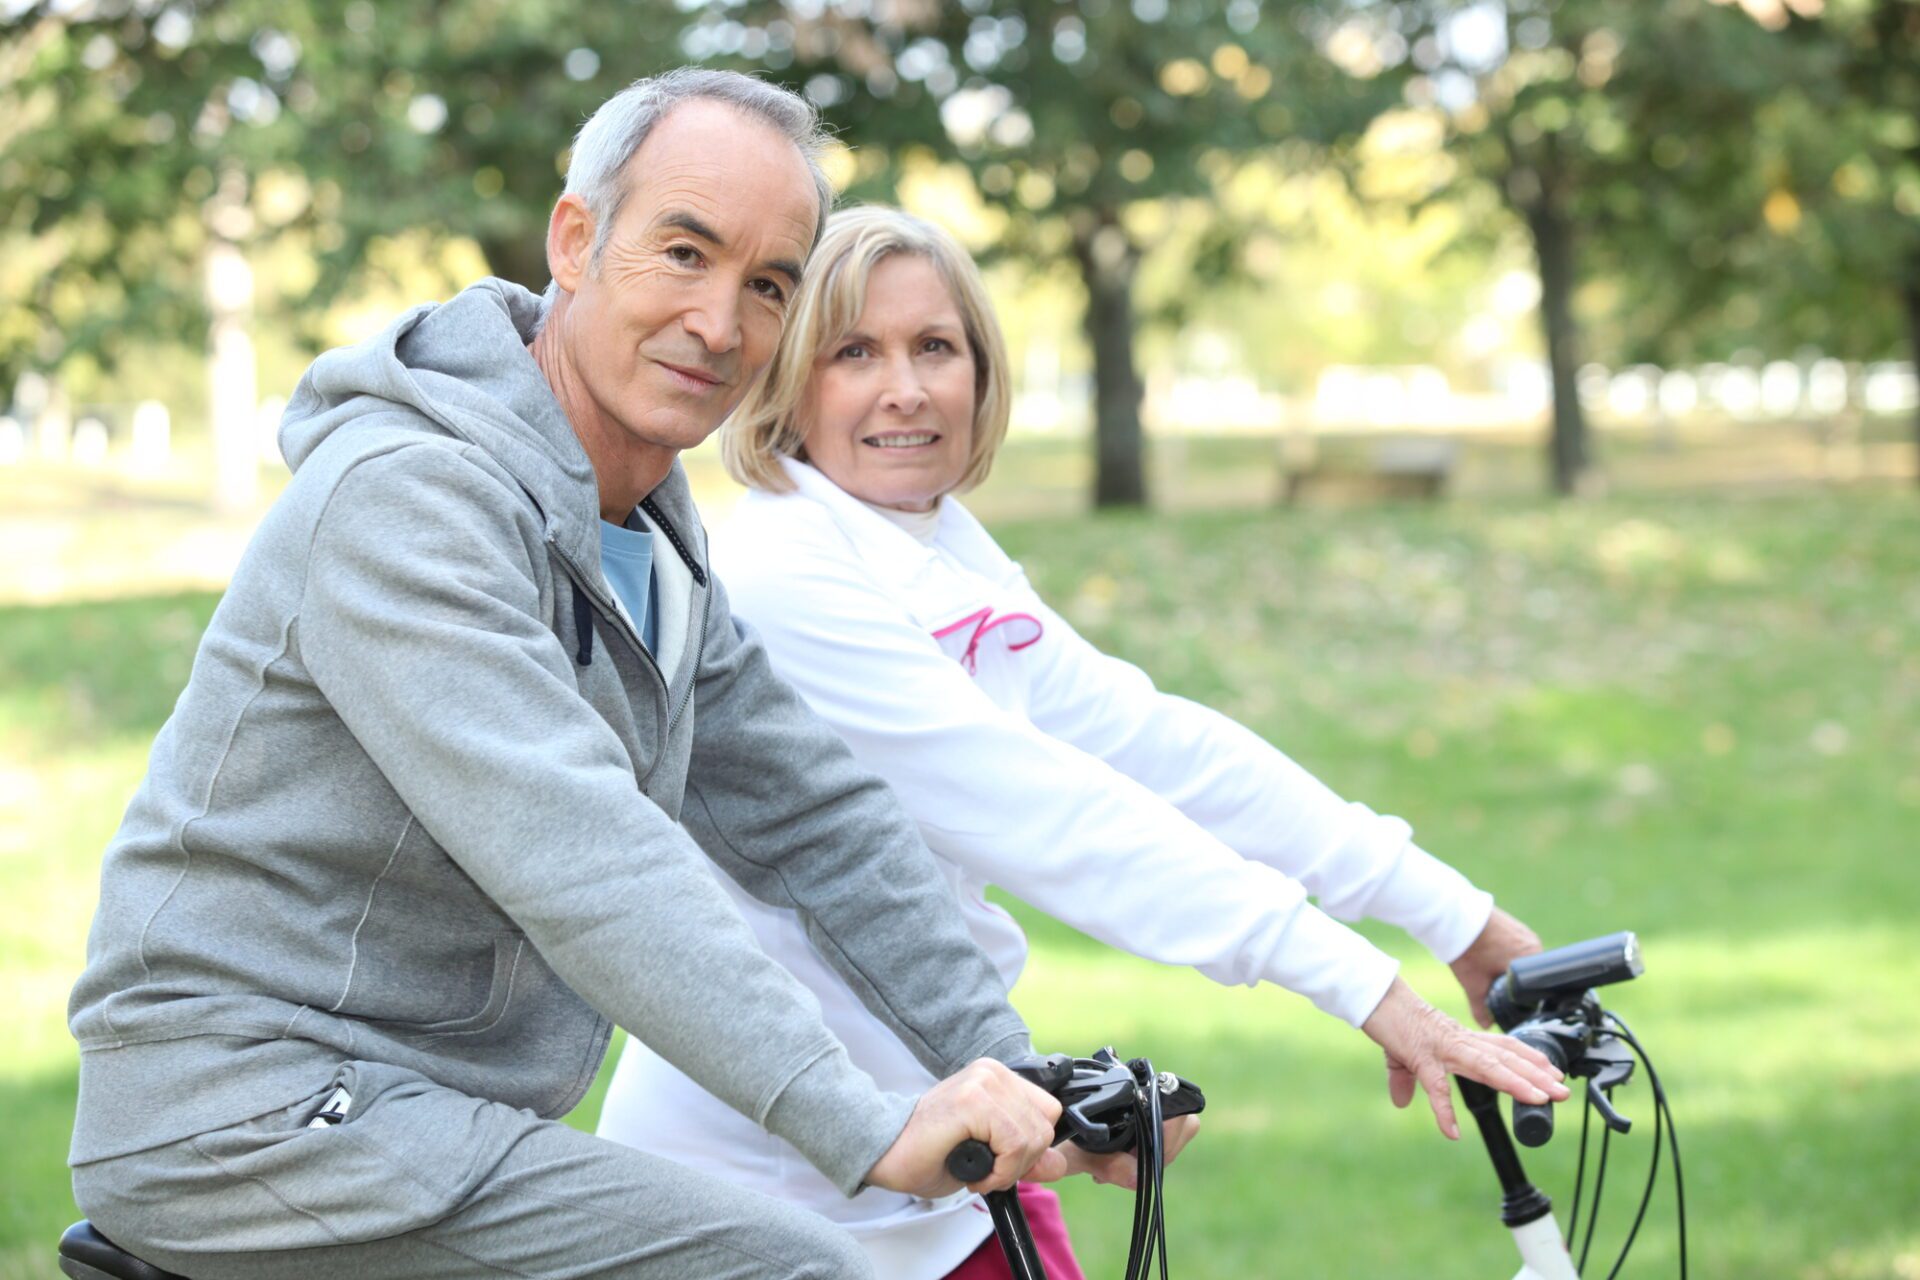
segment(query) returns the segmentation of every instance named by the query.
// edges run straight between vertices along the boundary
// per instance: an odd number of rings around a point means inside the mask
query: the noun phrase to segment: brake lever
[[[1033,1085],[1057,1096],[1072,1079],[1075,1068],[1075,1060],[1070,1054],[1056,1053],[1044,1057],[1033,1055],[1017,1059],[1007,1064],[1010,1070]]]
[[[1161,1111],[1164,1120],[1202,1112],[1206,1098],[1197,1086],[1167,1071],[1153,1077],[1151,1083],[1143,1083],[1148,1068],[1143,1059],[1121,1064],[1109,1048],[1103,1048],[1090,1058],[1078,1060],[1072,1082],[1057,1093],[1064,1107],[1056,1131],[1057,1138],[1068,1140],[1096,1155],[1134,1149],[1136,1142],[1134,1104],[1143,1088],[1153,1087],[1162,1094]]]
[[[1630,1132],[1633,1121],[1613,1107],[1609,1091],[1630,1079],[1635,1067],[1635,1061],[1631,1053],[1618,1038],[1610,1034],[1602,1034],[1588,1047],[1580,1064],[1580,1074],[1588,1076],[1587,1097],[1611,1130],[1623,1134]]]
[[[1133,1145],[1132,1103],[1135,1096],[1136,1083],[1127,1068],[1116,1063],[1102,1063],[1097,1057],[1084,1063],[1102,1067],[1097,1074],[1077,1075],[1059,1095],[1063,1108],[1056,1130],[1056,1140],[1070,1140],[1090,1153],[1101,1154],[1130,1149]],[[1118,1117],[1113,1124],[1094,1118],[1098,1114]]]

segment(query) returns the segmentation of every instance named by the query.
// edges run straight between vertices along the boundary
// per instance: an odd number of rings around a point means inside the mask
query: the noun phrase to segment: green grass
[[[1098,644],[1144,665],[1166,686],[1241,717],[1350,796],[1413,820],[1422,843],[1465,869],[1553,943],[1630,927],[1645,940],[1647,977],[1609,996],[1653,1051],[1675,1102],[1687,1174],[1695,1276],[1905,1280],[1920,1274],[1920,1027],[1913,1015],[1920,957],[1920,506],[1910,494],[1858,492],[1758,498],[1680,496],[1554,506],[1519,502],[1340,512],[1251,512],[1027,520],[994,526],[1045,594]],[[1202,1135],[1168,1177],[1173,1268],[1179,1277],[1506,1277],[1517,1265],[1494,1216],[1498,1191],[1477,1145],[1444,1143],[1424,1113],[1392,1111],[1372,1046],[1283,992],[1220,988],[1195,975],[1125,959],[1028,912],[1036,953],[1017,996],[1044,1046],[1086,1050],[1107,1041],[1198,1079],[1211,1099]],[[216,598],[199,594],[0,611],[0,988],[11,1025],[0,1047],[0,1278],[53,1276],[46,1249],[70,1213],[61,1159],[73,1101],[74,1060],[61,1020],[96,892],[97,865]],[[1595,1252],[1611,1259],[1642,1175],[1653,1115],[1644,1081],[1617,1098],[1639,1127],[1618,1142]],[[1068,1186],[1069,1214],[1090,1276],[1118,1273],[1130,1200],[1108,1188]],[[1675,1245],[1669,1196],[1660,1194],[1628,1275],[1672,1275]],[[1369,931],[1405,958],[1414,985],[1456,1012],[1463,1004],[1442,968],[1388,933]],[[1571,1140],[1528,1155],[1537,1179],[1564,1201],[1571,1188]]]

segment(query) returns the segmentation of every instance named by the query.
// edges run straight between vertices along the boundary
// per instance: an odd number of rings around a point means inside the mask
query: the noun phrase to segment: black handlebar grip
[[[986,1178],[994,1168],[995,1157],[990,1147],[980,1140],[970,1138],[957,1145],[950,1154],[946,1163],[949,1173],[962,1183],[972,1184]]]
[[[1515,1100],[1512,1107],[1512,1128],[1515,1138],[1526,1147],[1536,1148],[1544,1145],[1552,1138],[1554,1126],[1553,1104],[1530,1104]]]

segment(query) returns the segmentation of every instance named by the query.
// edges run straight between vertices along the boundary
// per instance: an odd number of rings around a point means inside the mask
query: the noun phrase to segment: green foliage
[[[684,61],[675,39],[682,15],[663,6],[463,3],[373,5],[366,0],[328,0],[297,6],[238,0],[155,6],[107,0],[87,7],[35,4],[0,33],[0,165],[0,238],[32,259],[19,271],[0,271],[0,379],[31,363],[46,367],[81,353],[109,362],[134,339],[198,340],[205,332],[201,255],[211,234],[259,249],[288,240],[313,257],[316,266],[270,307],[315,340],[319,308],[339,294],[381,241],[416,229],[476,239],[499,271],[537,287],[544,283],[544,226],[561,184],[565,148],[587,114],[626,81]]]
[[[1381,104],[1319,56],[1313,45],[1309,5],[1177,1],[1124,6],[1103,0],[1075,6],[1050,0],[982,1],[882,12],[855,19],[850,5],[800,25],[793,71],[847,135],[865,148],[924,149],[967,166],[986,200],[1014,220],[1017,250],[1062,247],[1054,219],[1107,224],[1138,200],[1207,197],[1238,156],[1289,138],[1331,140],[1355,133]],[[781,5],[747,5],[742,18],[787,23]],[[1218,244],[1195,261],[1224,265]]]
[[[1232,331],[1259,377],[1299,388],[1310,352],[1363,361],[1450,360],[1439,344],[1471,318],[1472,278],[1526,237],[1566,244],[1577,272],[1546,271],[1549,296],[1576,300],[1585,358],[1671,362],[1812,348],[1856,360],[1896,355],[1920,320],[1920,18],[1905,0],[1832,0],[1823,8],[1754,4],[1780,31],[1713,0],[1520,0],[1504,5],[1425,0],[1356,5],[1323,0],[1000,0],[890,5],[759,0],[579,3],[202,0],[48,3],[22,5],[0,31],[0,386],[28,365],[107,376],[135,346],[199,346],[206,330],[203,254],[211,236],[243,242],[263,268],[262,326],[286,352],[321,345],[324,306],[425,245],[470,237],[494,271],[536,287],[544,282],[543,230],[573,130],[593,108],[630,79],[690,60],[750,70],[809,93],[856,151],[844,165],[850,197],[885,198],[938,162],[963,170],[990,214],[983,256],[1009,256],[1084,290],[1102,427],[1137,434],[1134,328],[1160,353],[1196,323]],[[1384,250],[1338,281],[1320,236],[1352,231],[1285,192],[1338,171],[1375,207]],[[1458,254],[1393,249],[1448,222]]]
[[[1608,363],[1697,361],[1756,350],[1777,355],[1808,347],[1849,359],[1884,359],[1900,350],[1907,329],[1896,291],[1920,237],[1920,192],[1909,125],[1920,105],[1914,72],[1920,40],[1910,4],[1834,4],[1816,21],[1780,5],[1774,30],[1729,3],[1578,0],[1507,5],[1498,24],[1485,7],[1442,2],[1393,6],[1419,15],[1404,41],[1406,61],[1398,66],[1410,104],[1440,110],[1463,178],[1493,184],[1523,218],[1543,203],[1559,202],[1576,238],[1587,355]]]
[[[1641,96],[1628,123],[1638,145],[1634,165],[1656,179],[1648,191],[1645,226],[1621,238],[1605,268],[1618,279],[1620,298],[1610,325],[1628,358],[1673,361],[1723,358],[1746,349],[1778,354],[1806,348],[1857,361],[1898,357],[1916,339],[1901,301],[1902,288],[1920,290],[1920,127],[1920,18],[1910,4],[1829,5],[1817,20],[1782,10],[1777,31],[1750,23],[1703,23],[1692,39],[1669,41],[1663,55],[1672,65],[1666,93]],[[1622,252],[1637,255],[1640,270],[1619,270]]]

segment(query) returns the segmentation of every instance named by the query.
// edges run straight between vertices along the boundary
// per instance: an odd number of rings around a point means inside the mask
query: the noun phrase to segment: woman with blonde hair
[[[1539,949],[1538,938],[1455,871],[1412,844],[1407,824],[1342,800],[1282,753],[1222,714],[1157,690],[1143,671],[1099,652],[1044,603],[958,497],[985,479],[1007,429],[1010,405],[1005,346],[976,266],[950,234],[897,210],[858,207],[834,214],[811,259],[766,378],[721,430],[726,467],[749,489],[713,553],[736,614],[758,629],[777,668],[898,793],[949,876],[974,935],[1012,986],[1028,952],[1020,926],[984,896],[991,883],[1111,946],[1238,985],[1269,982],[1301,994],[1383,1046],[1395,1105],[1424,1087],[1443,1133],[1458,1136],[1447,1076],[1466,1074],[1531,1102],[1566,1096],[1546,1060],[1509,1039],[1470,1032],[1413,993],[1390,958],[1334,919],[1375,918],[1403,928],[1454,969],[1483,1025],[1486,988],[1515,956]],[[966,1193],[931,1203],[871,1188],[847,1201],[783,1144],[703,1093],[642,1045],[630,1044],[609,1091],[600,1132],[810,1206],[849,1227],[888,1280],[1004,1275],[986,1216]],[[884,1088],[920,1092],[925,1069],[813,948],[799,919],[735,893],[766,949],[819,995],[828,1023]],[[1052,1276],[1078,1276],[1051,1193],[1022,1188]]]

